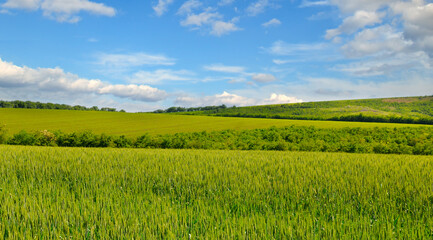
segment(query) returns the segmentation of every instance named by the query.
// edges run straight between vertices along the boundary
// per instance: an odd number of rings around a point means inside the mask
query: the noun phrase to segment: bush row
[[[0,130],[0,143],[15,145],[48,146],[73,147],[89,147],[138,148],[187,149],[206,149],[259,150],[300,151],[334,152],[369,153],[428,155],[433,155],[433,128],[413,128],[357,128],[325,129],[309,127],[290,126],[292,127],[248,130],[229,130],[209,132],[179,133],[154,136],[147,134],[135,138],[123,136],[111,136],[103,134],[95,134],[89,131],[74,133],[64,133],[60,131],[51,132],[46,130],[37,132],[30,132],[22,131],[10,137],[6,137],[5,133]]]

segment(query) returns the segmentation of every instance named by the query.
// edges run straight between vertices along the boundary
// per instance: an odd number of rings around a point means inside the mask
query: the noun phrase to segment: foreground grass
[[[373,155],[317,153],[248,152],[236,151],[98,149],[82,149],[0,146],[0,238],[28,239],[33,238],[44,239],[81,238],[96,239],[204,239],[209,238],[232,239],[286,239],[295,238],[318,239],[326,238],[331,239],[420,239],[433,237],[433,160],[429,157],[398,155]]]
[[[148,133],[153,135],[160,134],[167,134],[188,132],[215,131],[230,129],[243,130],[263,128],[267,128],[273,126],[277,127],[294,126],[314,126],[318,128],[333,128],[356,127],[368,128],[379,127],[418,127],[424,125],[407,124],[371,123],[345,122],[321,121],[295,120],[269,119],[239,118],[216,117],[202,116],[192,116],[164,114],[107,112],[58,110],[22,109],[0,109],[0,124],[5,124],[9,134],[15,134],[22,130],[29,131],[35,131],[48,130],[52,131],[59,130],[69,133],[89,130],[95,133],[100,134],[104,133],[110,135],[124,135],[130,137],[136,137]]]

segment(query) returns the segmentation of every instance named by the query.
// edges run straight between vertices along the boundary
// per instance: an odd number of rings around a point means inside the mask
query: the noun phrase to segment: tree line
[[[96,106],[91,107],[87,107],[79,105],[72,106],[70,105],[64,104],[46,103],[27,101],[22,101],[18,100],[12,101],[6,101],[0,100],[0,108],[12,108],[33,109],[49,109],[70,110],[92,111],[98,111],[117,112],[116,108],[112,108],[106,107],[100,108]],[[124,110],[120,110],[119,112],[125,112]]]
[[[154,113],[177,113],[192,112],[207,111],[218,112],[219,110],[226,109],[227,107],[227,106],[223,104],[219,106],[213,106],[195,107],[186,108],[184,107],[171,107],[164,110],[162,109],[155,110]]]

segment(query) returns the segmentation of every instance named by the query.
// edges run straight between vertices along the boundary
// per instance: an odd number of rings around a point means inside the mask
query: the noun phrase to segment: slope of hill
[[[284,104],[242,107],[220,108],[210,110],[181,113],[177,114],[187,114],[217,116],[232,117],[272,118],[281,119],[295,119],[318,120],[350,121],[369,122],[383,122],[406,123],[433,124],[433,96],[427,96],[423,97],[388,98],[376,99],[352,100],[317,102],[311,102],[292,104]]]

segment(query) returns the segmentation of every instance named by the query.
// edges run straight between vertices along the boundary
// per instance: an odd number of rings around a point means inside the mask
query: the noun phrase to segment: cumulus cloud
[[[170,58],[163,55],[153,55],[145,53],[139,52],[140,53],[122,54],[111,54],[103,53],[97,55],[97,64],[104,65],[112,67],[131,67],[147,65],[174,65],[177,60]]]
[[[356,32],[357,30],[365,27],[366,26],[370,26],[382,22],[381,18],[386,14],[383,13],[369,12],[361,10],[360,11],[356,11],[354,15],[346,18],[343,22],[338,28],[334,29],[327,30],[326,35],[326,39],[330,39],[335,37],[343,33],[347,34],[351,34]]]
[[[253,74],[252,77],[253,80],[260,83],[267,83],[271,82],[276,81],[276,77],[274,75],[270,74],[258,73],[260,74]]]
[[[168,9],[169,5],[173,3],[173,0],[158,0],[158,2],[154,7],[153,5],[153,10],[154,10],[157,16],[162,16]]]
[[[41,9],[44,16],[54,19],[60,22],[65,22],[74,23],[80,21],[80,17],[77,15],[81,12],[87,12],[92,14],[105,16],[112,17],[116,15],[116,10],[102,3],[97,3],[92,1],[86,0],[7,0],[2,6],[3,8],[14,9],[36,10]]]
[[[406,40],[401,32],[396,32],[392,26],[388,25],[383,25],[378,27],[370,29],[366,29],[360,32],[355,36],[353,40],[343,46],[342,49],[347,57],[356,58],[372,55],[387,54],[391,54],[401,52],[409,47],[413,44],[412,41]]]
[[[262,24],[263,27],[268,27],[281,25],[281,21],[275,18],[274,18],[270,20],[269,21]]]
[[[433,24],[431,24],[433,21],[433,3],[426,3],[422,0],[416,0],[418,1],[404,2],[397,2],[391,5],[391,7],[395,14],[399,14],[403,20],[404,28],[404,36],[408,39],[414,41],[414,42],[418,48],[427,52],[433,57]]]
[[[145,85],[134,85],[136,84],[124,85],[118,84],[114,85],[97,79],[89,79],[81,78],[76,75],[69,73],[65,73],[61,68],[39,68],[35,69],[24,66],[24,67],[17,66],[12,63],[4,61],[0,59],[0,88],[10,90],[20,90],[24,92],[44,92],[47,94],[54,94],[59,93],[71,95],[78,94],[110,95],[118,97],[147,102],[153,102],[165,99],[168,95],[165,91]]]
[[[339,0],[330,0],[329,3],[338,7],[341,11],[343,16],[347,16],[337,28],[327,30],[325,38],[341,41],[343,40],[339,35],[346,34],[341,49],[345,56],[350,58],[361,59],[360,61],[335,68],[345,72],[356,75],[371,76],[384,75],[394,72],[422,67],[426,70],[430,68],[433,56],[433,15],[433,3],[423,0],[411,0],[407,1],[397,0],[355,0],[351,1]],[[405,62],[400,60],[402,55],[408,57],[421,56],[423,57],[415,59],[408,58]]]
[[[300,103],[304,101],[295,97],[291,97],[283,94],[280,94],[272,93],[270,97],[271,98],[266,99],[261,102],[261,104],[267,105],[268,104],[275,104],[292,103]]]

